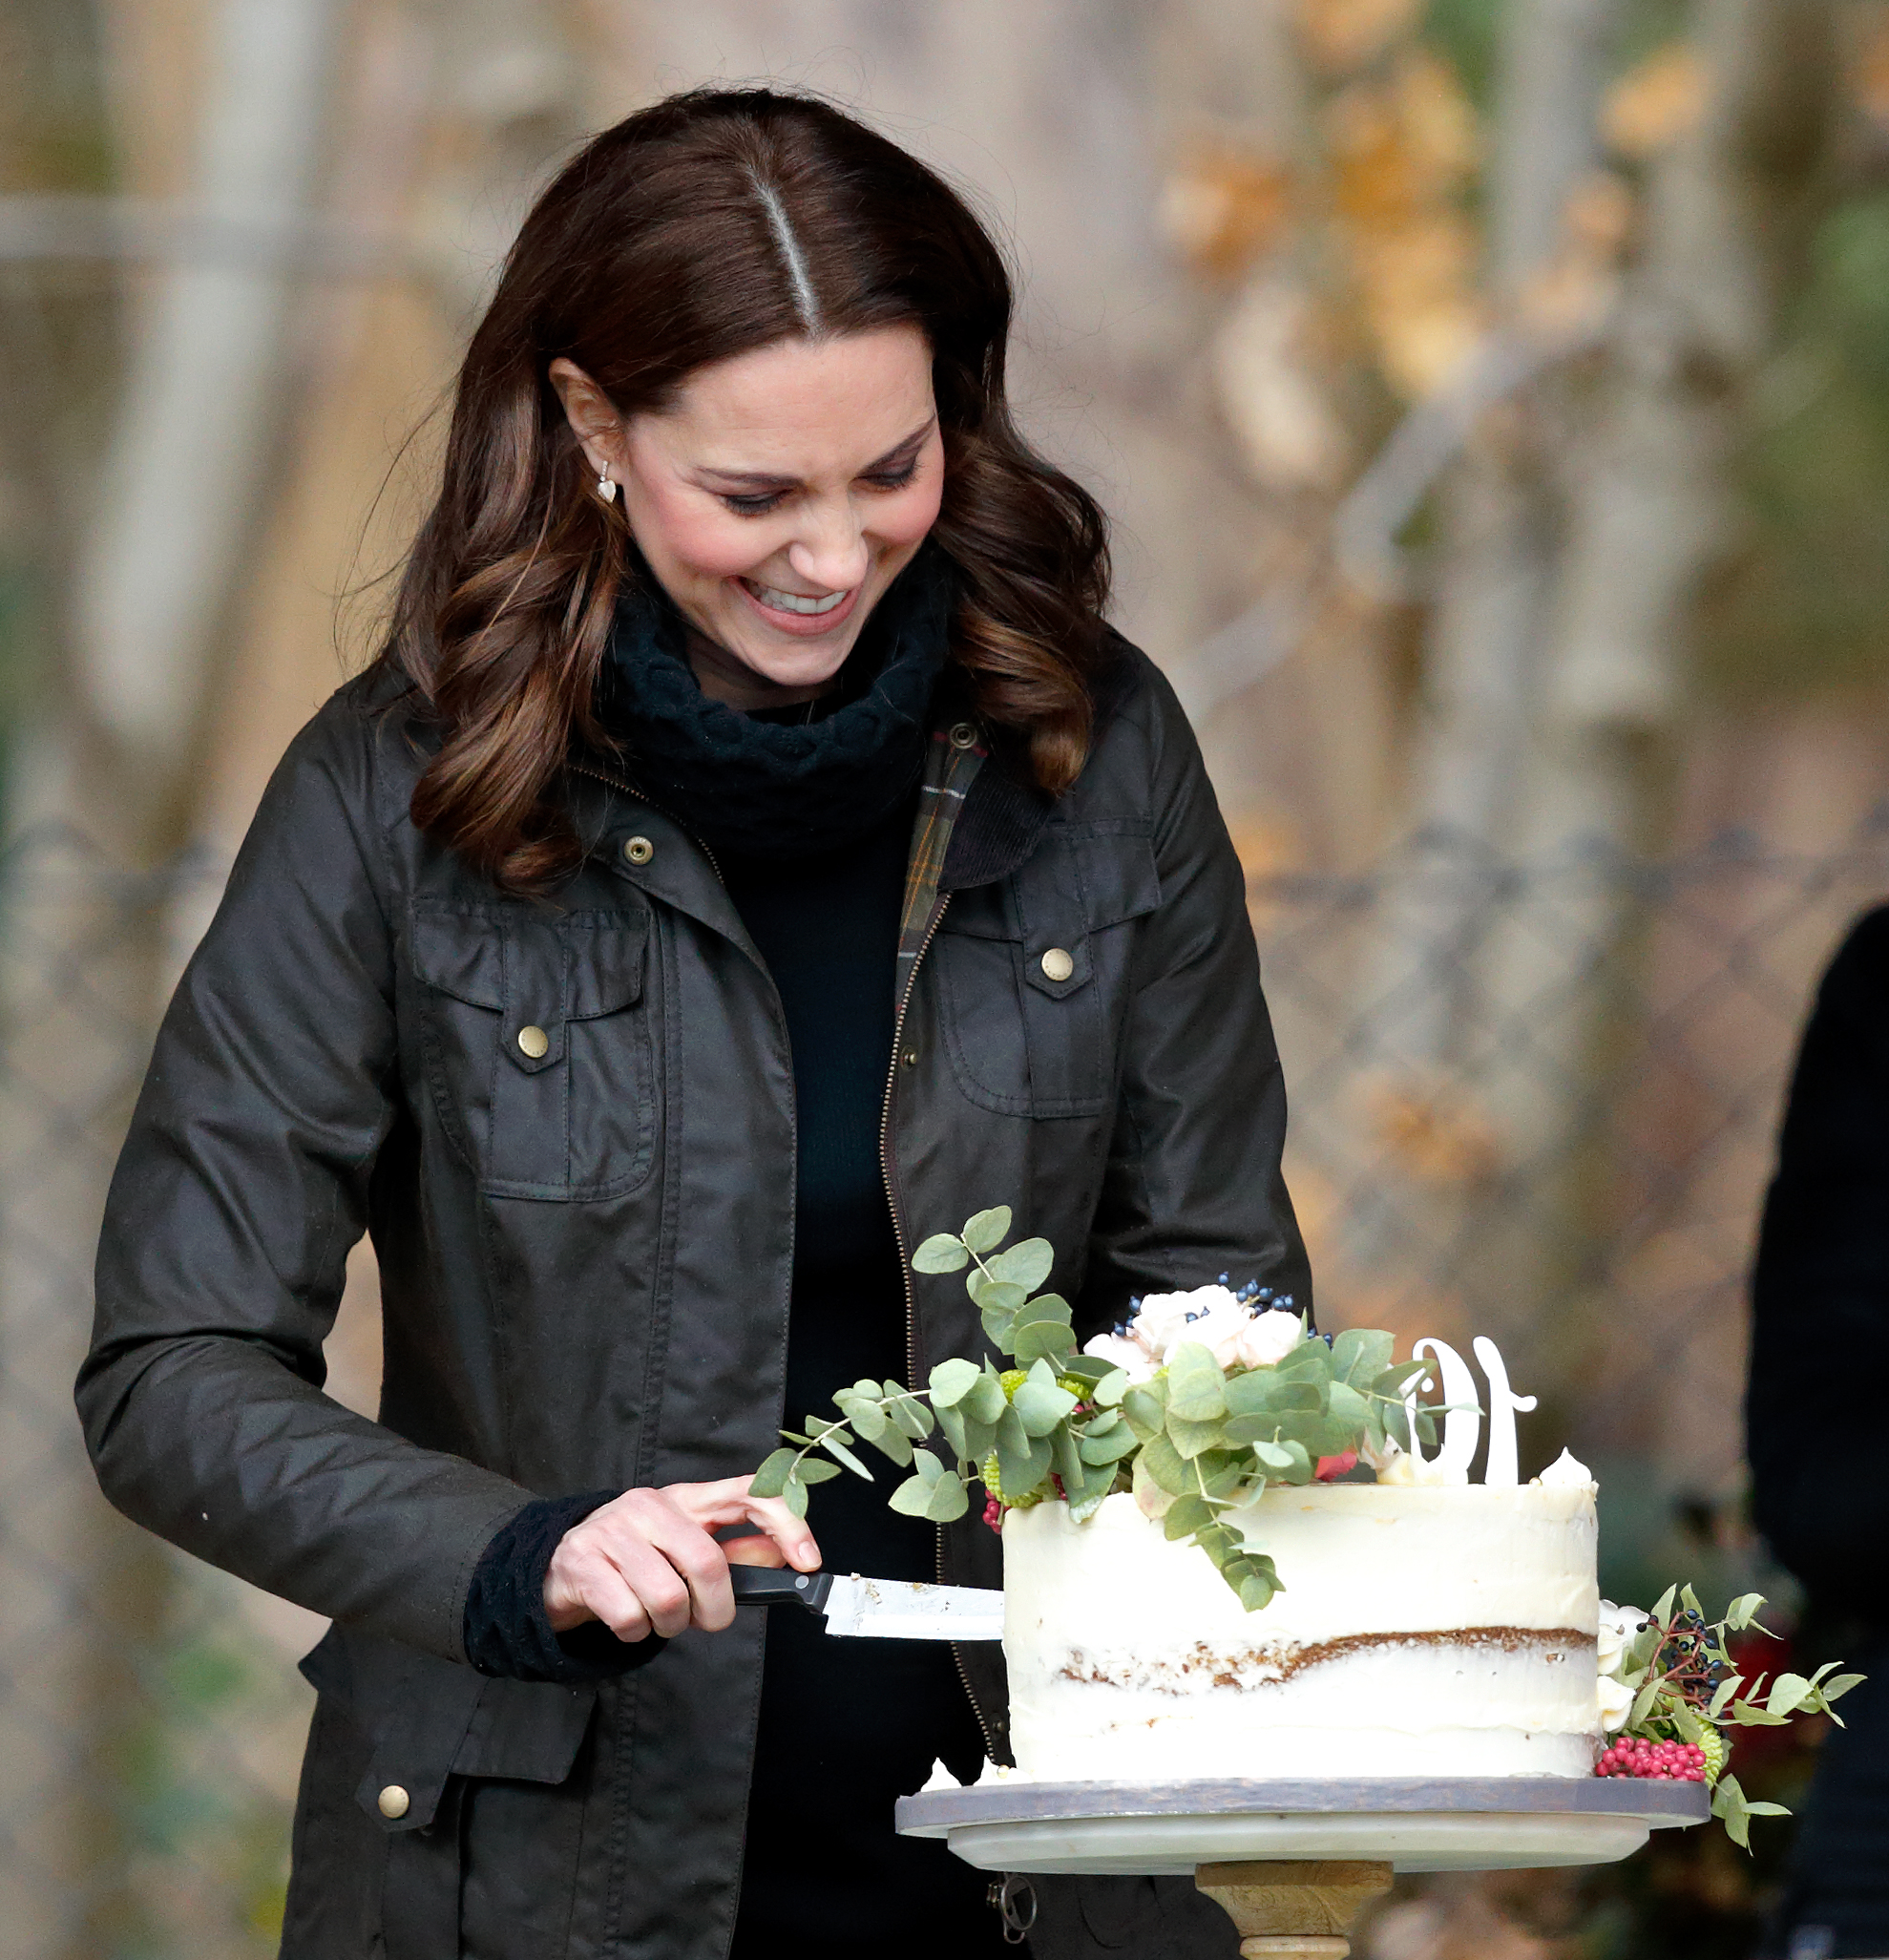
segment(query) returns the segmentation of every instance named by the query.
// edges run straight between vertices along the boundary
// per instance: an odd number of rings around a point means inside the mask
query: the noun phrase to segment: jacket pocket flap
[[[589,1724],[597,1689],[486,1677],[468,1667],[368,1635],[333,1627],[301,1667],[317,1691],[336,1702],[373,1745],[371,1760],[355,1794],[361,1809],[389,1834],[426,1828],[433,1822],[450,1774],[555,1783],[568,1777]]]
[[[570,966],[568,1017],[573,1020],[597,1019],[636,1003],[641,998],[648,930],[646,912],[574,912],[559,922],[569,952]]]
[[[471,1005],[493,1010],[502,1009],[505,1000],[504,932],[498,920],[488,916],[420,900],[411,912],[411,945],[414,969],[424,982]]]

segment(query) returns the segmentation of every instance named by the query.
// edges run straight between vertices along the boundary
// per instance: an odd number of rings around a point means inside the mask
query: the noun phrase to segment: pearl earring
[[[597,494],[605,504],[615,501],[618,487],[615,481],[610,477],[606,469],[600,472],[597,485]]]

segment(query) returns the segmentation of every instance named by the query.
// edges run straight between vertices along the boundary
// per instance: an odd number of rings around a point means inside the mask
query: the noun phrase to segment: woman
[[[1051,1240],[1082,1332],[1120,1317],[1131,1294],[1239,1273],[1310,1297],[1279,1166],[1285,1109],[1237,866],[1183,716],[1153,668],[1104,627],[1105,547],[1097,507],[1017,435],[1002,391],[1011,295],[998,254],[957,197],[913,158],[824,104],[760,92],[702,92],[635,116],[579,154],[528,218],[461,373],[439,499],[411,552],[387,649],[292,745],[167,1019],[114,1189],[99,1259],[97,1333],[78,1391],[98,1476],[115,1504],[170,1540],[336,1621],[304,1669],[320,1693],[299,1799],[287,1955],[720,1955],[997,1952],[1003,1933],[979,1873],[892,1830],[892,1805],[941,1759],[964,1779],[1006,1749],[1001,1657],[991,1648],[830,1640],[795,1610],[733,1609],[727,1557],[996,1586],[999,1545],[976,1520],[943,1533],[828,1485],[808,1528],[745,1489],[777,1431],[858,1377],[913,1377],[982,1342],[961,1288],[907,1284],[905,1248],[997,1202]],[[1036,1951],[1231,1952],[1226,1923],[1186,1886],[1044,1886]],[[321,1347],[363,1229],[383,1275],[386,1381],[378,1423],[325,1400]]]

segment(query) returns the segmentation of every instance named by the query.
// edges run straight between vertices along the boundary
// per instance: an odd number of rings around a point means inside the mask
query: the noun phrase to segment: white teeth
[[[751,580],[744,580],[747,587],[762,603],[771,608],[808,616],[823,615],[837,608],[848,596],[848,591],[840,591],[822,598],[788,593],[761,585]]]

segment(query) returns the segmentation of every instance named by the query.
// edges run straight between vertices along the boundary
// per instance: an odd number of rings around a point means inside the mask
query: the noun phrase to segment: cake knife
[[[736,1565],[729,1571],[737,1602],[794,1602],[826,1619],[825,1631],[830,1635],[966,1641],[999,1640],[1003,1632],[1003,1592],[939,1585]]]

